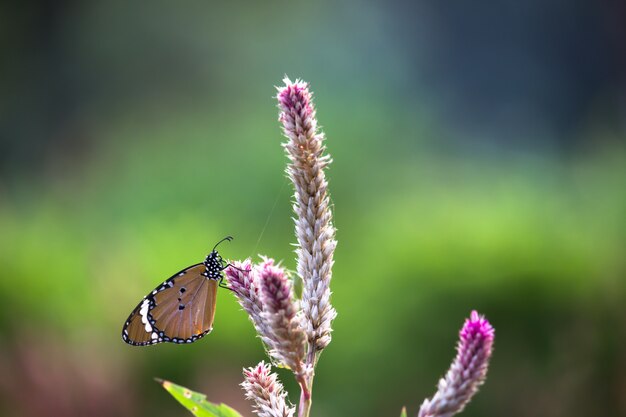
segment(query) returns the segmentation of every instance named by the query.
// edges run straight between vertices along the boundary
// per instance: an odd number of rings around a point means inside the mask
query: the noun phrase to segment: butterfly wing
[[[190,343],[203,337],[211,331],[214,318],[218,280],[210,279],[202,275],[206,269],[205,265],[201,263],[187,268],[171,277],[144,298],[130,315],[123,328],[122,335],[123,340],[132,345],[144,346],[163,342],[182,343]]]

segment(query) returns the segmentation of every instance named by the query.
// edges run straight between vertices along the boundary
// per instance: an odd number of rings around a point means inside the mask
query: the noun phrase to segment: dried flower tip
[[[281,365],[288,367],[297,375],[303,374],[306,337],[300,325],[300,321],[297,315],[297,307],[293,297],[292,284],[282,267],[275,265],[273,259],[266,259],[263,263],[255,267],[255,272],[258,276],[258,281],[260,285],[264,310],[262,314],[264,320],[270,330],[269,338],[271,339],[269,354]]]
[[[286,399],[286,394],[283,390],[283,386],[278,380],[276,374],[272,373],[269,365],[262,361],[255,367],[244,369],[244,381],[241,385],[244,389],[246,398],[254,402],[254,410],[259,417],[292,417],[295,412],[295,408],[287,404]]]
[[[477,391],[480,385],[484,383],[492,350],[495,334],[494,329],[486,319],[475,311],[471,312],[470,318],[466,320],[460,332],[460,338],[457,348],[457,355],[445,377],[440,380],[436,394],[429,400],[425,400],[420,409],[418,417],[449,417],[461,411]]]
[[[330,302],[330,284],[334,250],[336,246],[335,235],[329,203],[326,180],[324,170],[331,161],[329,156],[324,154],[324,135],[318,131],[312,97],[307,84],[299,80],[292,82],[285,77],[285,86],[278,89],[277,97],[280,110],[279,119],[283,126],[283,133],[287,140],[284,146],[290,162],[287,168],[287,173],[294,185],[295,193],[294,211],[296,215],[295,225],[298,244],[296,252],[298,257],[297,271],[303,281],[302,309],[305,321],[304,326],[311,349],[322,350],[330,341],[331,323],[337,314]]]

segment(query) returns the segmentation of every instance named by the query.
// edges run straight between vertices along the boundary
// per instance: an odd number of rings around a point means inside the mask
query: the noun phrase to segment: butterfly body
[[[204,262],[190,266],[172,276],[144,297],[127,319],[122,329],[122,338],[126,343],[136,346],[145,346],[165,342],[181,344],[194,342],[211,332],[215,313],[217,287],[221,285],[223,277],[223,271],[227,266],[215,248],[207,256]],[[229,237],[222,240],[228,240],[233,239]]]

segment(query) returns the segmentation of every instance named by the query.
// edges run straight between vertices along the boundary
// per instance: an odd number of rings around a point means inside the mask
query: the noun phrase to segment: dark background
[[[290,198],[273,89],[285,74],[310,81],[334,162],[328,174],[339,241],[332,290],[337,313],[333,342],[323,354],[317,372],[313,412],[315,416],[397,416],[403,404],[413,416],[452,360],[458,328],[475,307],[496,326],[495,351],[487,383],[463,416],[626,416],[626,141],[626,8],[623,1],[406,1],[321,1],[313,2],[131,2],[29,1],[0,3],[0,414],[7,416],[181,416],[187,414],[151,378],[171,379],[252,415],[240,389],[241,367],[255,365],[264,354],[249,322],[230,294],[221,291],[213,335],[193,345],[133,348],[120,341],[121,324],[142,296],[172,273],[203,258],[217,240],[230,233],[237,239],[220,250],[230,260],[266,253],[295,270]],[[288,372],[279,371],[295,402],[298,392]]]

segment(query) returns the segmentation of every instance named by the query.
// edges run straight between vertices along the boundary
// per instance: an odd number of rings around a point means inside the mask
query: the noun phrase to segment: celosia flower
[[[303,322],[311,350],[320,350],[327,346],[331,339],[331,321],[336,317],[336,312],[330,303],[330,284],[334,250],[336,246],[335,235],[327,190],[327,183],[324,171],[331,161],[330,157],[324,154],[324,134],[318,131],[312,97],[307,84],[299,80],[292,82],[285,77],[285,86],[278,89],[277,98],[281,112],[279,118],[283,126],[283,133],[287,140],[283,145],[290,161],[286,171],[295,188],[295,202],[293,208],[296,215],[295,221],[298,246],[296,251],[298,256],[297,271],[303,281],[302,308],[305,320]]]
[[[225,271],[228,282],[228,288],[232,290],[236,296],[240,304],[247,313],[264,344],[269,347],[271,344],[271,333],[263,317],[262,313],[264,308],[262,303],[260,285],[257,280],[258,274],[255,274],[250,261],[246,260],[245,262],[234,261],[232,266],[228,266]]]
[[[297,376],[302,375],[304,368],[305,345],[306,337],[300,325],[300,321],[297,315],[297,305],[294,300],[292,290],[292,285],[283,268],[274,264],[273,259],[265,259],[263,263],[255,267],[254,271],[258,277],[256,281],[260,284],[263,306],[262,316],[271,333],[269,337],[271,340],[269,354],[277,360],[279,364],[290,368]]]
[[[474,395],[485,380],[495,335],[493,328],[487,320],[476,312],[472,311],[470,318],[466,320],[464,325],[460,332],[460,338],[457,348],[457,355],[446,375],[439,381],[438,390],[432,399],[424,401],[420,408],[418,417],[449,417],[461,411]]]
[[[252,267],[249,261],[242,263],[236,262],[225,270],[229,287],[235,294],[240,304],[248,314],[269,353],[279,365],[291,368],[299,379],[303,376],[304,369],[305,344],[306,338],[300,324],[300,320],[297,314],[298,309],[292,293],[292,285],[283,268],[274,264],[273,259],[264,258],[263,262]]]
[[[295,412],[295,408],[286,404],[286,394],[283,390],[283,385],[277,380],[277,375],[271,372],[270,366],[266,364],[262,361],[255,367],[244,369],[244,381],[241,385],[244,389],[246,398],[253,401],[256,414],[260,417],[292,417]]]

